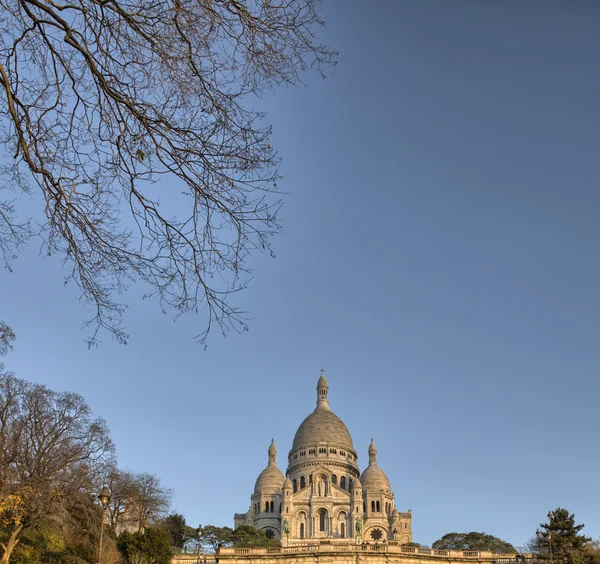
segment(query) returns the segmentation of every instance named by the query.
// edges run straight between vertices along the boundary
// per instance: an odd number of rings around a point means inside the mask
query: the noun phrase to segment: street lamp
[[[550,564],[553,564],[552,543],[552,533],[549,529],[548,532],[549,545],[550,559]],[[548,512],[548,520],[549,526],[552,522],[553,515],[552,512]]]
[[[197,563],[200,564],[200,560],[201,560],[200,556],[201,548],[201,537],[202,531],[203,529],[201,523],[196,530],[198,538],[197,551],[198,556],[197,559]]]
[[[97,564],[101,564],[102,560],[102,547],[103,537],[104,515],[106,509],[110,500],[110,492],[107,487],[103,487],[101,491],[97,497],[101,505],[101,513],[100,534],[98,554]]]
[[[548,539],[549,548],[550,564],[553,564],[552,543],[552,532],[548,530],[546,534],[546,535]],[[541,551],[541,546],[540,546],[543,538],[543,534],[539,529],[537,530],[536,531],[536,535],[538,543],[538,551]],[[550,513],[548,515],[550,518]]]

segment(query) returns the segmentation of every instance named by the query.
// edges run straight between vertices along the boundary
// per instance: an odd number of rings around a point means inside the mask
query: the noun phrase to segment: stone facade
[[[249,511],[234,516],[235,527],[246,524],[266,531],[269,537],[281,539],[283,546],[306,545],[308,540],[344,545],[359,544],[363,542],[393,542],[404,544],[412,542],[412,511],[399,512],[395,505],[395,497],[387,476],[377,464],[377,450],[372,439],[368,450],[369,460],[367,468],[360,474],[357,454],[347,427],[330,409],[328,396],[329,388],[323,372],[317,384],[317,406],[298,428],[288,455],[288,464],[285,476],[277,466],[276,459],[277,451],[273,441],[268,450],[268,464],[256,481]]]

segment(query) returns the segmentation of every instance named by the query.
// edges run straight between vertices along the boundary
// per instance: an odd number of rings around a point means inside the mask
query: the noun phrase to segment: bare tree
[[[319,0],[175,0],[143,2],[136,0],[0,0],[0,122],[0,138],[8,150],[1,172],[7,189],[42,193],[45,211],[40,227],[47,253],[61,253],[84,297],[96,307],[89,342],[95,343],[99,328],[109,329],[121,342],[127,340],[121,323],[123,306],[113,298],[133,280],[142,280],[164,308],[179,314],[205,306],[208,312],[207,326],[197,337],[203,341],[214,322],[224,331],[246,329],[245,313],[230,303],[229,294],[244,287],[249,270],[248,255],[256,249],[270,251],[269,238],[278,228],[276,213],[281,203],[269,194],[276,188],[278,156],[270,143],[270,129],[262,114],[249,108],[254,96],[281,83],[294,84],[307,66],[320,68],[332,63],[333,53],[314,38],[315,28],[321,25]],[[15,198],[0,202],[0,252],[8,266],[19,245],[35,232],[31,223],[18,220]],[[160,199],[168,191],[168,202]]]
[[[133,474],[129,472],[121,470],[115,466],[109,470],[106,484],[111,493],[111,498],[108,505],[107,510],[111,530],[116,537],[122,530],[126,530],[136,522],[135,513],[132,509],[134,500],[137,494],[137,490],[135,478]]]
[[[13,330],[4,321],[0,321],[0,356],[6,355],[12,348],[12,344],[15,339],[15,335]]]
[[[145,527],[158,522],[167,515],[172,495],[172,491],[162,485],[158,477],[149,473],[135,473],[119,469],[114,462],[105,474],[104,483],[112,493],[107,510],[111,529],[116,536],[125,530],[142,532]]]
[[[37,523],[46,516],[57,515],[68,500],[74,500],[74,494],[81,495],[91,487],[91,468],[113,451],[105,421],[94,417],[85,401],[78,395],[70,393],[56,393],[43,386],[30,384],[9,374],[0,374],[0,424],[2,451],[0,462],[0,520],[8,533],[8,539],[0,545],[3,551],[0,562],[7,564],[23,530]],[[92,499],[92,492],[88,492],[88,499]]]
[[[170,505],[172,494],[171,490],[162,486],[159,478],[154,475],[147,473],[142,473],[135,475],[136,492],[134,500],[134,506],[137,524],[138,532],[140,532],[152,522],[156,522],[167,516]]]

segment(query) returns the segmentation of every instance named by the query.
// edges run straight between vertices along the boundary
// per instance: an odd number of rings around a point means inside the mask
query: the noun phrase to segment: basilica
[[[369,465],[360,473],[357,454],[347,427],[330,409],[328,394],[329,388],[322,370],[317,386],[316,409],[298,426],[289,455],[285,476],[276,464],[277,451],[273,441],[268,450],[268,465],[257,478],[248,512],[234,515],[235,527],[246,524],[266,531],[267,537],[280,539],[284,547],[323,541],[335,544],[382,543],[406,544],[412,542],[411,511],[399,512],[395,506],[395,499],[388,478],[377,462],[377,449],[372,439],[368,449]]]

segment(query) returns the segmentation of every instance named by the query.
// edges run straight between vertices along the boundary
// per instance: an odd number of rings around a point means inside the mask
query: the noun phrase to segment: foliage
[[[7,533],[7,538],[0,545],[3,551],[3,561],[8,560],[23,531],[64,510],[75,492],[86,492],[91,485],[90,477],[96,467],[114,451],[105,422],[95,416],[81,396],[67,392],[57,393],[45,387],[20,380],[9,374],[0,374],[0,499],[4,500],[0,508],[0,524]]]
[[[453,550],[461,550],[484,551],[500,554],[515,554],[517,551],[511,544],[498,538],[488,534],[475,532],[467,533],[450,533],[437,540],[432,544],[432,548],[436,549]]]
[[[167,532],[157,527],[148,527],[144,531],[132,533],[126,531],[120,534],[117,540],[117,545],[121,553],[129,564],[170,564],[172,558],[171,541]]]
[[[200,538],[200,545],[206,550],[208,550],[214,553],[220,548],[228,547],[233,545],[234,537],[234,530],[228,527],[219,527],[211,525],[201,527]]]
[[[268,195],[276,188],[278,159],[263,115],[249,107],[257,95],[280,84],[296,84],[307,65],[320,69],[332,63],[334,54],[315,40],[314,29],[320,25],[320,0],[260,1],[239,0],[154,2],[81,0],[52,2],[0,0],[0,140],[7,154],[0,172],[3,188],[41,195],[44,217],[39,227],[18,219],[14,199],[0,200],[0,256],[8,267],[21,244],[40,232],[47,254],[59,253],[68,264],[68,279],[73,280],[96,311],[90,342],[96,342],[98,329],[105,328],[123,342],[127,339],[121,325],[123,306],[114,299],[133,280],[142,280],[164,308],[177,315],[207,306],[207,328],[198,337],[203,339],[214,322],[224,330],[246,328],[243,312],[229,303],[228,295],[245,286],[250,252],[270,250],[270,236],[278,229],[277,212],[281,204]],[[172,193],[169,202],[159,201],[166,191]],[[165,177],[160,191],[151,185]]]
[[[597,541],[592,541],[587,544],[585,549],[587,556],[588,564],[600,564],[600,541],[596,540]]]
[[[52,563],[75,564],[96,561],[101,518],[96,496],[107,475],[107,468],[117,475],[124,474],[115,467],[113,447],[105,422],[93,414],[82,397],[68,392],[55,392],[43,386],[20,380],[0,367],[0,562],[22,564]],[[166,511],[171,492],[161,486],[158,477],[146,474],[132,474],[135,493],[126,500],[137,527],[141,505],[146,524],[153,510],[159,519]],[[113,527],[109,527],[104,537],[103,558],[107,564],[121,560],[111,536]],[[145,543],[155,538],[151,535]]]
[[[197,530],[187,525],[184,516],[180,514],[175,513],[168,516],[162,521],[161,525],[170,537],[172,546],[180,550],[184,548],[189,541],[197,537]]]
[[[256,529],[247,525],[242,525],[234,530],[228,527],[219,527],[209,525],[201,527],[200,540],[200,544],[206,550],[214,552],[221,548],[225,548],[233,546],[238,547],[257,547],[280,546],[280,541],[267,538],[265,531]]]
[[[587,547],[591,539],[579,533],[584,528],[584,524],[576,525],[574,514],[570,514],[566,509],[558,508],[548,513],[548,523],[540,524],[541,530],[537,531],[536,538],[530,545],[536,555],[542,559],[551,560],[565,564],[583,564],[590,561],[590,552]]]
[[[97,542],[99,534],[100,516],[98,509],[91,495],[80,495],[79,499],[74,491],[65,496],[64,505],[56,508],[57,512],[51,515],[43,515],[23,531],[18,544],[11,555],[11,561],[16,564],[25,563],[29,564],[61,562],[94,562],[97,551]],[[104,548],[105,555],[108,551],[111,540],[105,536]]]
[[[260,530],[247,525],[242,525],[233,530],[233,546],[238,547],[259,547],[280,546],[280,541],[268,538],[264,530]]]

